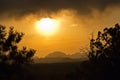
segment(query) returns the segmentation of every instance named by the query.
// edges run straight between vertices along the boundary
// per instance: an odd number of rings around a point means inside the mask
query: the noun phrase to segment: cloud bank
[[[97,10],[102,11],[106,9],[107,7],[114,6],[119,6],[120,2],[120,0],[0,0],[0,15],[3,16],[1,15],[6,15],[20,17],[25,16],[31,14],[36,14],[36,13],[41,11],[56,12],[63,9],[71,9],[75,10],[80,14],[86,14],[86,15],[91,13],[93,10]]]

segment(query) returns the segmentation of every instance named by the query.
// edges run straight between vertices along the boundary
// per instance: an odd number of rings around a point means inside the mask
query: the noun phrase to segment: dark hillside
[[[30,79],[33,80],[33,79],[36,80],[69,80],[72,78],[70,77],[74,77],[77,75],[75,74],[80,75],[76,73],[78,72],[77,71],[79,68],[81,64],[80,62],[75,62],[73,63],[59,63],[45,64],[34,64],[30,66],[29,67],[30,75],[32,75]],[[72,74],[73,76],[71,76]],[[81,76],[77,76],[79,77]]]

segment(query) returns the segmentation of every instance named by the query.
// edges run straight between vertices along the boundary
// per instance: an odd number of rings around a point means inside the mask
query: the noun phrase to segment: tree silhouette
[[[18,47],[19,42],[21,41],[24,34],[20,32],[15,31],[14,28],[15,27],[10,27],[8,31],[7,30],[5,26],[1,25],[0,26],[0,79],[3,80],[8,80],[9,77],[9,80],[22,80],[26,77],[24,75],[25,73],[26,68],[25,70],[24,65],[30,63],[32,61],[32,57],[33,57],[36,51],[33,49],[29,49],[29,50],[25,47],[24,47],[20,50]]]
[[[96,39],[95,40],[92,36],[92,39],[90,41],[90,49],[89,56],[88,56],[90,60],[90,61],[99,62],[110,64],[113,66],[118,65],[120,65],[120,25],[118,24],[116,24],[115,27],[106,28],[102,31],[104,32],[101,32],[99,31]]]
[[[25,64],[31,62],[32,58],[35,53],[35,50],[33,49],[27,50],[26,46],[25,48],[24,46],[22,50],[20,50],[18,48],[18,44],[21,40],[24,34],[22,33],[20,33],[16,31],[15,32],[13,27],[10,27],[9,32],[6,31],[6,27],[2,25],[0,25],[0,64],[5,64],[9,65],[18,64]]]

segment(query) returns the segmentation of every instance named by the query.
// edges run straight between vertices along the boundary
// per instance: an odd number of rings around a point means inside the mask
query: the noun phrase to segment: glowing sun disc
[[[36,27],[39,32],[44,35],[48,36],[53,34],[57,31],[58,27],[58,22],[56,20],[48,18],[42,18],[41,20],[36,22]]]

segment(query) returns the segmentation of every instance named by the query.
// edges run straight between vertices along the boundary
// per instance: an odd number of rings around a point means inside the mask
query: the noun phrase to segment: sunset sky
[[[7,27],[14,26],[15,30],[25,33],[25,34],[22,41],[21,40],[20,46],[27,46],[25,47],[36,49],[37,51],[35,56],[42,57],[43,57],[52,52],[57,51],[61,51],[67,54],[72,54],[78,52],[80,52],[80,49],[89,47],[89,42],[92,33],[96,34],[97,31],[101,30],[105,27],[110,27],[117,23],[120,23],[120,0],[0,0],[0,24],[1,24]],[[47,28],[44,29],[38,28],[41,24],[43,25],[41,22],[42,19],[46,19],[49,21],[43,22]],[[53,30],[45,30],[49,27],[48,26],[51,28],[54,26]],[[39,25],[35,25],[37,24],[37,21]]]

